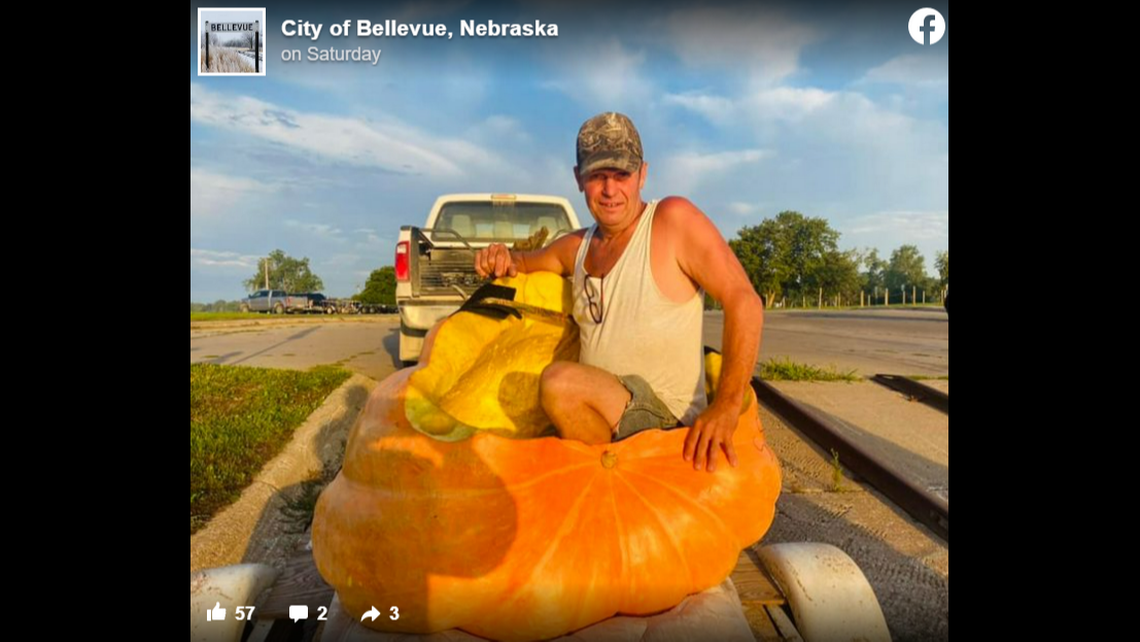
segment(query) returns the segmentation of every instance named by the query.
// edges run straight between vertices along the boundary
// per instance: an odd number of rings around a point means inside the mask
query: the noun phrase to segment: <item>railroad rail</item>
[[[871,378],[875,382],[909,396],[913,400],[923,403],[948,415],[948,394],[909,378],[900,375],[882,374],[876,374]]]
[[[770,384],[754,376],[751,383],[758,400],[827,452],[836,452],[842,465],[868,482],[894,503],[933,531],[948,543],[948,502],[907,479],[873,453],[852,441],[831,425],[829,421],[804,405],[785,395]]]

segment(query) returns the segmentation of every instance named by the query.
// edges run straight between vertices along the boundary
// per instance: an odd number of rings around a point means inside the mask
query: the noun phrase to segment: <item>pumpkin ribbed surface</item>
[[[350,438],[342,472],[319,499],[313,526],[314,556],[321,574],[338,592],[343,606],[356,620],[375,605],[383,615],[365,626],[386,630],[425,633],[456,627],[491,639],[524,640],[551,638],[618,614],[651,614],[674,606],[687,595],[717,585],[732,571],[740,550],[758,540],[769,527],[781,483],[777,461],[765,444],[751,390],[734,438],[740,465],[733,469],[722,460],[715,473],[697,472],[680,455],[687,430],[647,431],[617,443],[592,446],[555,437],[511,439],[502,435],[533,436],[547,421],[535,415],[537,374],[559,352],[578,347],[558,325],[517,319],[496,321],[462,312],[439,325],[425,348],[425,365],[397,372],[376,388]],[[519,288],[519,301],[564,310],[563,281],[552,275],[522,275],[503,283]],[[465,386],[481,394],[469,399],[452,392]],[[387,618],[391,606],[399,607],[399,620]],[[542,335],[530,344],[526,332]]]

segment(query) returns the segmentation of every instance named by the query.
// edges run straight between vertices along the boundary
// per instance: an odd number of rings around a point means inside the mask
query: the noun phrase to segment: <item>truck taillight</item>
[[[409,280],[409,261],[410,241],[401,241],[396,245],[395,260],[395,267],[396,279],[399,281],[405,281]]]

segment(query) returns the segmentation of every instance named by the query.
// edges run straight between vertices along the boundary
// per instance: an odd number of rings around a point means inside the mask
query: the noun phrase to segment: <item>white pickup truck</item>
[[[543,228],[548,228],[545,244],[580,227],[579,221],[568,199],[554,196],[480,193],[440,195],[430,211],[424,227],[402,226],[395,254],[396,298],[400,316],[400,359],[406,364],[418,361],[426,333],[439,320],[453,313],[483,281],[474,270],[474,254],[494,242],[510,244],[526,240]]]

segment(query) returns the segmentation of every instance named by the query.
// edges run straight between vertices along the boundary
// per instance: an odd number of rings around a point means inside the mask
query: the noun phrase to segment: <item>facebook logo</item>
[[[932,8],[923,8],[913,13],[909,20],[908,29],[912,38],[921,45],[932,45],[938,42],[943,36],[946,30],[944,19],[940,12]]]

